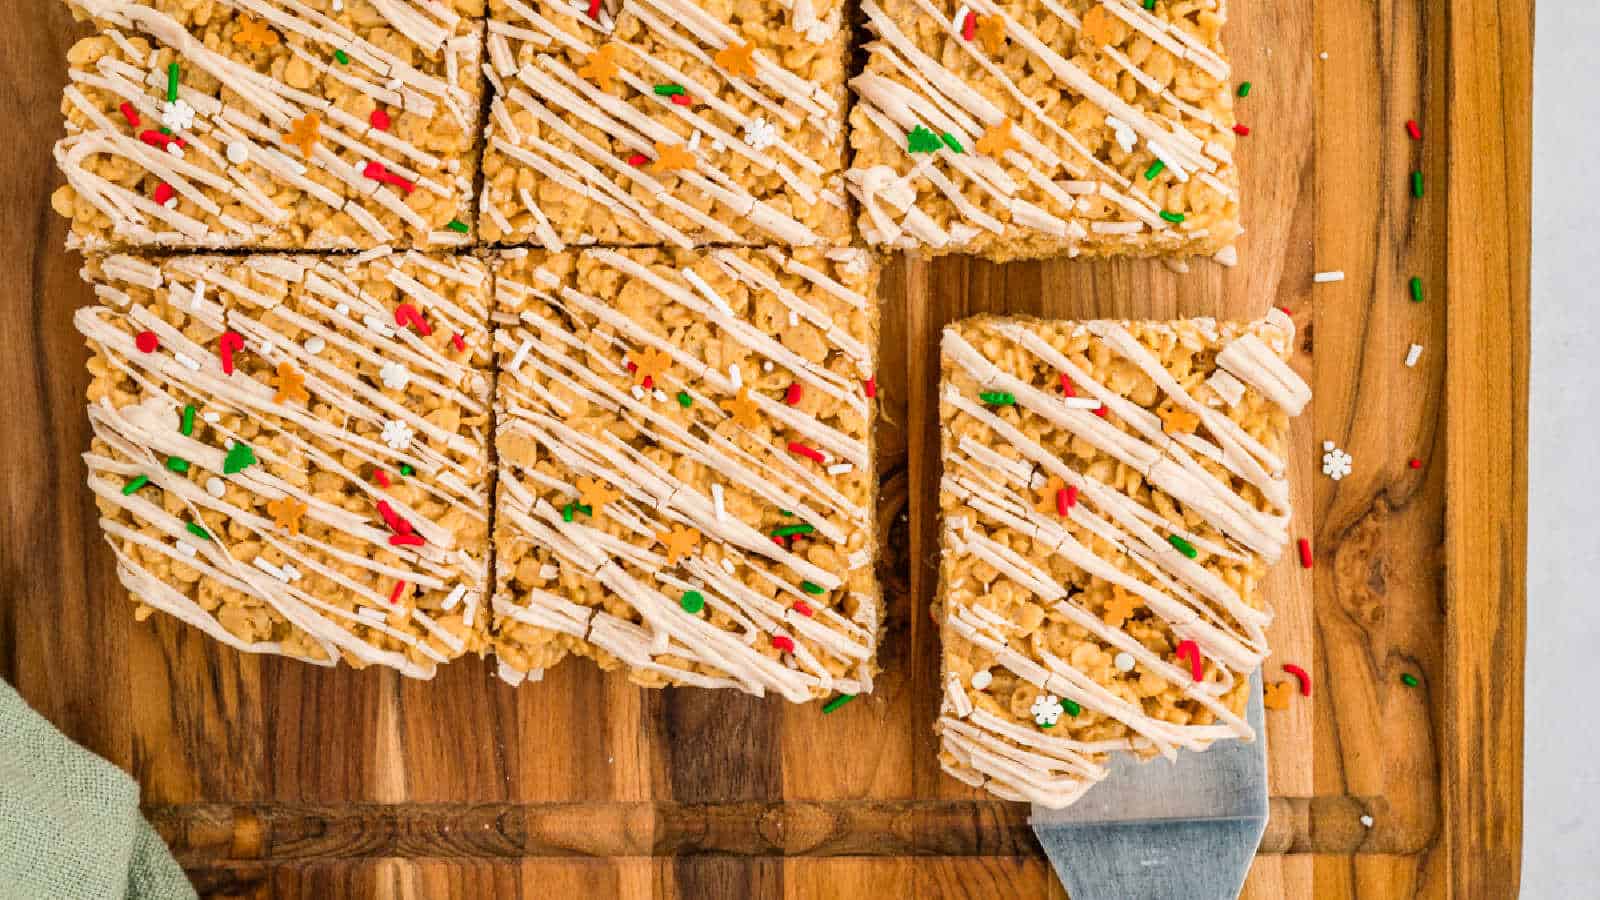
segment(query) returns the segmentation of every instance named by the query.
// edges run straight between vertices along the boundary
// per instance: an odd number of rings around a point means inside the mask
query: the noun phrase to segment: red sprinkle
[[[397,604],[403,591],[408,584],[404,581],[398,581],[390,595],[389,600],[390,604]]]
[[[1417,458],[1410,458],[1408,465],[1413,469],[1420,469],[1423,464],[1421,459]]]
[[[396,308],[394,314],[395,323],[403,327],[409,326],[413,327],[423,336],[430,336],[432,332],[431,326],[412,303],[401,303]]]
[[[803,456],[819,464],[825,464],[826,458],[820,451],[799,442],[790,442],[787,447],[790,452],[797,455]]]
[[[1184,659],[1187,655],[1190,659],[1190,667],[1193,680],[1198,682],[1203,680],[1203,673],[1202,656],[1197,644],[1194,640],[1190,639],[1179,643],[1176,649],[1176,654],[1179,659]]]
[[[793,640],[787,636],[783,635],[777,635],[772,638],[772,644],[775,648],[787,653],[793,653],[795,648]]]
[[[639,167],[644,165],[650,160],[643,153],[634,153],[627,157],[626,161],[630,166]]]
[[[1065,489],[1065,501],[1067,509],[1071,508],[1076,504],[1079,492],[1078,487],[1069,485]]]
[[[1299,666],[1292,664],[1285,664],[1282,668],[1287,673],[1296,677],[1300,684],[1300,691],[1303,696],[1311,696],[1311,680],[1309,675]]]
[[[119,108],[131,127],[136,128],[141,124],[141,118],[131,103],[126,101],[120,104]]]
[[[601,0],[589,0],[587,12],[588,16],[592,19],[598,20],[601,4]]]
[[[1410,137],[1414,140],[1422,140],[1422,132],[1418,123],[1414,120],[1408,120],[1405,127]]]
[[[877,394],[877,386],[875,377],[869,377],[863,383],[863,387],[865,395],[868,399],[874,399]]]
[[[379,500],[376,506],[387,526],[393,531],[402,535],[410,535],[413,530],[411,525],[406,519],[395,512],[386,500]]]
[[[400,176],[391,173],[380,163],[374,161],[368,163],[363,171],[364,177],[398,187],[408,194],[415,190],[415,185],[410,181]]]
[[[463,335],[458,332],[452,335],[451,340],[452,343],[459,352],[466,352],[466,346]]]
[[[1250,128],[1242,123],[1236,123],[1233,127],[1233,131],[1240,136],[1248,136],[1250,133]]]
[[[152,331],[147,330],[137,333],[135,340],[136,346],[141,352],[148,353],[153,352],[159,348],[160,344],[158,336]]]
[[[686,94],[674,94],[670,99],[673,104],[683,106],[692,106],[694,102],[692,98]]]
[[[387,132],[390,128],[392,124],[391,116],[382,108],[378,107],[373,110],[369,117],[369,121],[372,127],[381,132]]]
[[[147,130],[140,133],[139,137],[144,143],[164,149],[170,144],[175,144],[181,149],[186,146],[182,140],[172,135],[165,134],[157,130]]]
[[[1067,488],[1060,488],[1056,494],[1056,503],[1058,514],[1063,517],[1068,515],[1071,505],[1070,495]]]
[[[386,488],[390,487],[391,482],[385,471],[381,469],[374,470],[373,478],[381,487]]]
[[[163,206],[176,195],[174,190],[168,183],[162,182],[154,189],[153,198],[155,202]]]
[[[785,402],[789,405],[793,406],[799,403],[802,395],[803,389],[800,383],[796,382],[790,385],[785,394]]]
[[[218,340],[218,351],[222,367],[224,372],[231,375],[234,370],[233,353],[242,351],[244,347],[244,339],[237,332],[229,331],[223,333]]]
[[[969,11],[962,22],[961,33],[963,40],[968,41],[972,41],[975,35],[976,17],[975,13]]]
[[[774,535],[770,537],[774,544],[778,546],[787,548],[786,540],[783,537]]]
[[[1308,569],[1313,567],[1313,559],[1311,546],[1307,538],[1301,537],[1298,542],[1298,546],[1302,567]]]
[[[1065,397],[1071,398],[1076,396],[1076,392],[1069,376],[1065,373],[1061,373],[1060,377],[1061,391]]]
[[[1103,403],[1092,412],[1103,419],[1108,417],[1108,408]]]
[[[793,605],[794,610],[802,615],[809,617],[814,617],[814,610],[803,600],[796,600]]]
[[[1292,315],[1290,309],[1286,306],[1279,305],[1278,309],[1286,315]]]
[[[413,534],[395,534],[390,536],[388,541],[390,545],[397,546],[422,546],[426,543],[421,536]]]

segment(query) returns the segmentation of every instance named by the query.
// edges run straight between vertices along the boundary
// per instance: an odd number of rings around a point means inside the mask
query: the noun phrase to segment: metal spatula
[[[1030,823],[1071,900],[1236,900],[1266,827],[1268,804],[1261,676],[1254,674],[1246,717],[1258,736],[1254,742],[1221,741],[1202,753],[1182,751],[1175,762],[1158,759],[1143,764],[1131,757],[1116,757],[1108,764],[1112,774],[1063,811],[1033,807]]]

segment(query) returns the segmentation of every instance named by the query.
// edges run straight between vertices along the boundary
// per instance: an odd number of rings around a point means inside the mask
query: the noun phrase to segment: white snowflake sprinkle
[[[1372,816],[1364,814],[1359,819],[1360,823],[1365,827],[1371,829],[1374,825],[1374,820]]]
[[[1322,472],[1337,482],[1352,473],[1353,457],[1335,445],[1330,440],[1324,443],[1326,451],[1323,457]]]
[[[382,428],[381,439],[392,450],[400,451],[408,449],[413,439],[413,429],[404,422],[399,420],[387,420]]]
[[[774,145],[778,139],[777,131],[773,125],[764,117],[759,116],[747,121],[744,132],[744,140],[753,150],[762,151]]]
[[[1055,725],[1063,711],[1059,697],[1049,694],[1045,694],[1040,696],[1032,703],[1031,712],[1037,725],[1047,728]]]
[[[389,362],[382,366],[379,374],[382,385],[391,390],[404,390],[409,383],[411,375],[408,368],[402,364],[395,362]]]
[[[182,98],[164,103],[161,118],[162,124],[170,130],[174,132],[189,130],[194,125],[196,111]]]

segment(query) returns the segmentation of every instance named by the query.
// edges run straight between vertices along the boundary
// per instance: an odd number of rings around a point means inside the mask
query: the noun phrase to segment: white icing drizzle
[[[465,643],[417,606],[416,592],[447,594],[471,613],[487,584],[487,555],[481,547],[457,547],[456,526],[487,523],[487,486],[482,469],[461,461],[484,458],[486,434],[471,440],[433,424],[425,412],[453,405],[465,415],[484,415],[489,401],[487,379],[468,361],[460,363],[423,348],[409,328],[378,338],[360,319],[379,310],[392,317],[384,301],[359,288],[363,279],[387,280],[397,289],[397,300],[424,309],[433,329],[460,335],[468,347],[485,347],[487,308],[481,295],[464,307],[416,280],[423,271],[463,285],[487,288],[484,268],[470,259],[435,259],[408,253],[356,262],[306,257],[177,257],[158,266],[128,256],[105,257],[101,277],[155,292],[150,303],[81,308],[75,324],[115,372],[137,386],[141,401],[118,409],[106,399],[89,407],[91,426],[112,453],[86,452],[91,491],[163,538],[152,537],[109,515],[99,521],[118,557],[119,578],[134,597],[246,652],[288,653],[280,643],[242,643],[179,588],[161,581],[122,546],[127,541],[198,570],[201,576],[260,601],[314,640],[330,665],[343,653],[364,664],[385,664],[413,677],[431,678],[437,664],[468,650]],[[256,463],[230,475],[224,472],[225,449],[179,432],[180,413],[186,404],[196,407],[195,418],[234,442],[217,411],[236,413],[260,426],[251,443]],[[233,330],[268,365],[258,373],[238,362],[231,376],[218,364],[216,346],[202,346],[166,321],[162,305],[180,309],[214,333]],[[413,372],[402,404],[306,347],[312,340],[344,350],[376,369],[381,359],[403,361]],[[300,458],[324,492],[328,476],[372,500],[372,512],[355,512],[267,471],[279,458],[278,441]],[[229,488],[241,488],[264,501],[291,498],[305,506],[304,521],[325,526],[331,534],[321,539],[279,528],[272,518],[226,500]],[[401,463],[415,468],[408,481],[444,510],[436,518],[384,491],[345,463],[352,456],[398,478]],[[296,403],[277,403],[271,378],[283,362],[301,374],[315,404],[341,412],[341,422],[329,422]],[[375,438],[374,423],[393,418],[431,438],[399,453]],[[381,500],[426,541],[420,546],[394,546],[377,505]],[[206,540],[186,530],[201,509],[223,516],[229,525]],[[336,583],[342,601],[355,601],[355,612],[307,590],[306,574]],[[257,555],[249,566],[234,558],[232,547],[248,542],[283,556],[282,565]],[[209,474],[205,488],[164,465],[172,455]],[[179,517],[145,496],[156,488],[182,499],[186,514]],[[419,652],[422,661],[372,643],[375,633]],[[135,347],[134,334],[153,331],[160,348],[148,353]],[[401,563],[384,563],[348,541],[393,552]],[[304,344],[276,330],[281,321],[313,334]],[[143,475],[152,486],[124,494],[125,483]],[[390,600],[397,581],[411,587],[397,603]],[[431,636],[450,650],[447,657],[426,642]],[[269,294],[253,287],[264,280],[278,283]],[[434,450],[432,440],[454,452]]]
[[[1222,559],[1276,558],[1287,538],[1288,495],[1283,462],[1221,412],[1187,392],[1122,322],[1088,322],[1078,327],[1096,343],[1144,373],[1171,404],[1200,418],[1195,434],[1167,435],[1158,417],[1099,383],[1025,323],[998,319],[984,325],[985,352],[953,328],[945,330],[942,347],[946,365],[977,382],[970,397],[950,382],[941,390],[943,406],[987,427],[994,445],[947,433],[941,491],[961,502],[962,512],[944,519],[945,552],[992,568],[1059,618],[1089,633],[1111,655],[1180,689],[1186,698],[1213,714],[1216,724],[1184,726],[1155,719],[984,606],[955,604],[969,577],[957,571],[945,588],[945,639],[973,644],[993,657],[993,665],[1034,687],[1124,724],[1131,737],[1086,744],[1027,727],[978,707],[970,692],[983,692],[949,672],[938,727],[950,775],[1004,797],[1057,808],[1071,804],[1106,774],[1097,760],[1116,749],[1172,754],[1179,748],[1198,750],[1221,738],[1251,739],[1254,732],[1220,699],[1260,665],[1268,651],[1265,630],[1272,614],[1253,607],[1219,575],[1182,553],[1169,536]],[[1229,407],[1243,403],[1247,391],[1292,416],[1302,410],[1310,391],[1284,360],[1293,341],[1293,322],[1275,310],[1263,323],[1216,332],[1209,320],[1195,323],[1222,346],[1210,384],[1224,377],[1234,387]],[[1011,393],[1020,412],[1121,461],[1228,539],[1223,544],[1180,529],[1136,498],[1093,477],[1035,441],[974,395],[986,392]],[[1213,671],[1205,681],[1194,682],[1186,661],[1153,653],[1121,627],[1112,627],[1040,564],[1011,549],[1014,543],[991,535],[1025,537],[1029,546],[1134,596],[1178,642],[1194,640]],[[1034,367],[1067,375],[1078,397],[1091,397],[1122,425],[1010,375],[984,356],[1021,351]],[[1034,500],[1052,477],[1076,493],[1066,515],[1038,512]],[[1216,477],[1196,461],[1197,456],[1227,471],[1228,479]],[[1109,556],[1080,539],[1084,531],[1105,543]]]
[[[309,221],[303,246],[317,248],[369,247],[399,239],[379,219],[387,213],[406,225],[405,241],[418,245],[459,245],[468,239],[452,231],[432,231],[428,220],[413,209],[401,188],[366,177],[364,163],[373,161],[460,212],[454,217],[470,222],[470,171],[348,113],[325,98],[298,90],[212,48],[174,18],[138,0],[72,0],[77,7],[103,24],[125,58],[101,57],[95,70],[70,70],[65,102],[90,121],[87,130],[73,127],[54,149],[57,163],[78,195],[113,222],[110,235],[69,237],[73,245],[97,249],[113,244],[209,247],[282,245],[282,227],[297,216],[295,208],[310,200],[319,219],[343,212],[360,228],[356,237]],[[476,34],[460,32],[460,18],[437,0],[366,0],[385,24],[414,43],[431,71],[442,61],[445,73],[428,72],[371,42],[339,21],[294,0],[217,0],[219,4],[273,28],[288,53],[311,70],[366,95],[396,116],[404,113],[435,119],[447,116],[462,133],[476,129],[477,95],[452,78],[462,69],[475,73],[481,48]],[[192,127],[173,134],[188,145],[183,156],[145,142],[137,136],[158,121],[168,73],[154,70],[117,28],[173,50],[183,71],[203,71],[233,95],[229,106],[180,82],[180,98],[197,112]],[[107,157],[119,158],[155,176],[224,227],[212,230],[205,221],[97,175],[89,163]],[[294,123],[312,114],[321,117],[317,143],[309,160],[287,138]],[[116,109],[125,100],[144,122],[133,129]],[[222,204],[237,204],[259,220],[249,222],[227,212]],[[310,177],[308,166],[337,181],[334,188]],[[104,107],[84,89],[111,95]],[[216,149],[196,139],[200,135],[217,141]],[[348,65],[335,61],[335,51],[346,53]],[[283,195],[280,185],[292,186],[299,194]],[[291,34],[306,42],[305,47],[287,42]]]
[[[787,261],[781,254],[722,250],[647,264],[639,253],[586,250],[573,268],[598,264],[717,329],[711,344],[734,345],[770,361],[807,389],[828,392],[856,422],[850,435],[749,385],[746,394],[774,428],[766,447],[756,449],[721,432],[737,421],[720,405],[741,392],[729,376],[701,357],[699,348],[678,346],[599,299],[585,294],[540,268],[523,275],[502,269],[496,287],[501,307],[518,311],[495,336],[501,359],[498,440],[529,440],[562,477],[503,460],[498,528],[551,553],[561,578],[596,582],[631,608],[643,624],[634,624],[600,607],[578,605],[550,590],[512,588],[502,582],[493,610],[506,619],[573,636],[617,657],[632,669],[686,684],[776,693],[798,703],[826,693],[870,690],[879,625],[876,598],[852,590],[851,583],[873,560],[871,511],[844,493],[861,494],[874,476],[865,436],[871,417],[858,385],[835,374],[840,362],[869,368],[871,349],[815,299],[808,301],[778,282],[779,271],[803,278],[845,311],[867,309],[869,299],[813,264]],[[813,364],[739,317],[707,277],[693,272],[695,259],[796,313],[825,336],[829,360]],[[802,541],[834,544],[842,571],[820,566],[740,518],[740,506],[793,511],[788,523],[813,526]],[[622,494],[600,513],[634,538],[619,538],[600,530],[586,515],[563,515],[562,506],[577,502],[579,478],[595,478]],[[611,431],[598,433],[569,426],[574,400],[610,416],[676,461],[669,470]],[[689,396],[694,417],[672,400],[637,391],[624,361],[647,351],[665,353],[673,368],[655,379],[656,392]],[[851,461],[851,469],[831,474],[800,463],[784,446],[799,440]],[[656,536],[677,527],[695,528],[703,537],[694,550],[670,566]],[[700,591],[707,609],[726,617],[731,628],[679,608],[687,590]],[[699,488],[676,475],[689,462],[713,474],[709,488]],[[859,607],[853,621],[838,610],[845,590]],[[794,649],[782,657],[772,651],[774,637],[789,637]],[[745,582],[752,574],[769,588],[757,591]],[[814,597],[802,581],[826,593]]]

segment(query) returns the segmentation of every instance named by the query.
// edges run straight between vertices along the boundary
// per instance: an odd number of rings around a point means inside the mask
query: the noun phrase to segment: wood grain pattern
[[[1239,114],[1254,130],[1241,149],[1247,233],[1236,270],[1198,262],[1187,275],[1147,262],[990,265],[963,259],[891,262],[884,284],[880,528],[888,620],[879,690],[832,713],[722,693],[642,691],[577,661],[518,691],[497,682],[486,664],[463,660],[424,685],[384,672],[329,671],[230,652],[167,620],[133,624],[82,484],[84,352],[69,315],[88,298],[49,205],[64,53],[79,30],[57,0],[21,0],[0,11],[0,51],[11,88],[0,101],[13,138],[0,146],[0,246],[11,269],[0,289],[0,385],[5,542],[0,543],[0,672],[55,724],[139,778],[149,813],[207,896],[439,898],[1060,898],[1020,808],[941,777],[929,728],[937,705],[937,631],[929,615],[937,530],[929,513],[936,477],[936,337],[941,324],[978,311],[1085,317],[1257,316],[1271,304],[1288,307],[1302,331],[1295,365],[1313,381],[1317,399],[1295,425],[1295,534],[1313,540],[1317,567],[1278,566],[1269,585],[1277,613],[1268,679],[1295,661],[1313,674],[1315,694],[1268,718],[1273,819],[1244,897],[1495,898],[1515,895],[1519,859],[1532,3],[1527,0],[1313,0],[1288,8],[1261,0],[1232,0],[1235,77],[1256,85]],[[1335,485],[1316,472],[1322,439],[1334,440],[1355,456],[1355,475]],[[1408,195],[1408,173],[1420,168],[1430,189],[1420,201]],[[1341,268],[1347,281],[1312,288],[1312,272]],[[1405,282],[1423,277],[1427,302],[1408,303]],[[1400,364],[1411,342],[1426,348],[1415,370]],[[1400,126],[1414,117],[1427,138],[1413,143]]]

